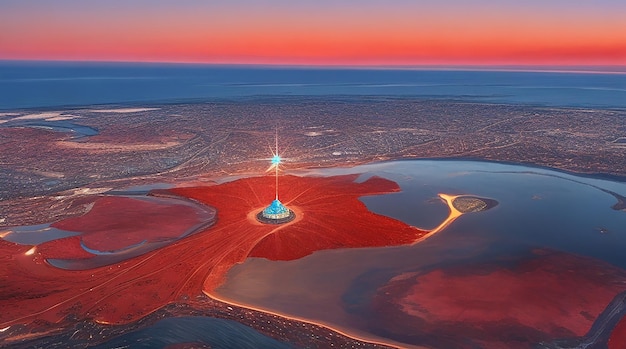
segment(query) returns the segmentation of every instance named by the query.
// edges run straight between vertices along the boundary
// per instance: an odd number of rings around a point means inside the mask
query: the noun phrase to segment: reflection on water
[[[78,124],[73,122],[63,121],[51,121],[39,120],[34,122],[32,121],[25,121],[11,122],[7,123],[7,126],[12,127],[24,127],[39,128],[59,132],[65,132],[73,134],[73,139],[79,139],[83,137],[93,136],[99,133],[97,129],[87,126]]]
[[[361,198],[363,202],[374,212],[395,218],[417,227],[434,228],[446,218],[449,209],[436,194],[468,195],[496,199],[499,204],[487,211],[468,213],[453,222],[440,233],[421,243],[408,246],[320,251],[301,259],[287,262],[278,262],[252,258],[230,270],[227,282],[216,291],[219,298],[326,324],[366,338],[371,338],[365,316],[352,313],[350,303],[355,306],[372,297],[379,287],[398,275],[454,265],[500,263],[503,259],[515,264],[527,258],[533,249],[542,248],[586,256],[605,261],[621,268],[626,268],[626,213],[612,208],[618,199],[614,194],[625,196],[626,183],[572,175],[546,169],[486,162],[435,160],[416,160],[365,165],[349,169],[328,169],[297,172],[302,175],[336,175],[350,173],[363,173],[360,180],[376,175],[396,181],[403,190],[399,193]]]
[[[12,242],[25,245],[37,245],[45,242],[72,236],[79,235],[79,232],[68,231],[52,227],[48,224],[41,224],[39,225],[13,227],[5,232],[0,234],[0,238]]]

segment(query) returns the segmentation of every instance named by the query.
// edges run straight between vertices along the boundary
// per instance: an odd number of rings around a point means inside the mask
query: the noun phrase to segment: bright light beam
[[[277,131],[276,129],[275,142],[275,152],[273,155],[271,162],[275,169],[275,199],[279,201],[278,190],[278,175],[279,165],[281,161],[278,150],[278,136]]]
[[[281,158],[278,154],[276,154],[272,157],[271,162],[271,164],[274,166],[278,166],[281,162],[282,159]]]
[[[277,151],[273,150],[272,151],[272,157],[268,159],[269,158],[264,159],[270,161],[270,165],[266,172],[269,172],[277,169],[279,170],[280,169],[280,165],[283,163],[284,159],[279,155]]]

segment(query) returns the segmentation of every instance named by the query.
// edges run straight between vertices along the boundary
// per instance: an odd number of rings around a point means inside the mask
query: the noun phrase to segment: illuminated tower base
[[[279,224],[286,223],[292,221],[295,217],[295,213],[291,210],[286,207],[276,198],[270,205],[257,214],[257,218],[260,222],[268,224]]]

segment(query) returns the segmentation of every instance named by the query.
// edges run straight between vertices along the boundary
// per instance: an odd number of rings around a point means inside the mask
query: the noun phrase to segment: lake
[[[405,299],[419,286],[437,288],[429,299],[448,291],[460,280],[471,283],[456,290],[471,294],[474,288],[484,284],[506,289],[506,303],[518,299],[507,292],[521,293],[519,305],[490,304],[490,298],[474,300],[462,308],[470,312],[488,313],[491,306],[499,308],[513,307],[512,314],[536,307],[554,297],[566,298],[569,291],[573,298],[552,311],[572,317],[568,312],[599,297],[573,288],[608,290],[624,281],[594,279],[599,274],[622,273],[626,265],[626,212],[613,206],[626,194],[626,183],[573,175],[548,169],[490,162],[445,160],[409,160],[365,165],[347,169],[340,168],[298,171],[299,175],[327,176],[361,172],[360,181],[375,175],[396,181],[402,192],[361,198],[369,209],[417,227],[431,229],[447,217],[448,208],[436,194],[469,195],[498,200],[498,205],[486,211],[464,214],[442,231],[423,242],[406,246],[318,251],[311,255],[295,261],[273,261],[250,257],[246,262],[231,269],[224,284],[215,292],[220,299],[323,324],[369,340],[380,340],[403,345],[433,345],[440,348],[455,332],[464,333],[464,326],[473,325],[469,319],[451,329],[439,323],[435,327],[441,334],[421,333],[438,314],[418,316],[421,326],[395,331],[404,313],[397,314],[400,300]],[[446,282],[412,283],[399,293],[393,288],[406,279],[428,277],[442,272],[446,275]],[[575,333],[575,328],[588,328],[597,314],[567,327]],[[507,287],[496,283],[499,278],[528,283]],[[538,316],[559,323],[559,316],[538,312]],[[521,338],[528,334],[516,327],[506,330]],[[416,306],[414,300],[399,307],[404,311],[412,305],[422,310],[425,305]],[[454,307],[449,300],[440,304],[440,308]],[[484,325],[481,337],[490,331],[488,325]],[[478,286],[467,281],[480,279]],[[595,307],[597,311],[604,309],[604,303]],[[447,347],[456,347],[457,342],[451,341]],[[519,317],[529,321],[528,314]],[[381,302],[390,306],[377,307]]]

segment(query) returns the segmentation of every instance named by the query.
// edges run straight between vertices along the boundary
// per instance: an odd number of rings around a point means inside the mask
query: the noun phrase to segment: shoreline
[[[337,331],[333,326],[325,323],[319,323],[312,321],[303,320],[299,318],[286,316],[281,313],[270,312],[241,303],[240,306],[245,308],[263,312],[269,314],[279,315],[283,317],[317,325],[320,325],[328,329],[358,340],[363,340],[368,337],[355,336],[349,335],[350,331],[340,327],[339,326]],[[451,223],[452,220],[460,216],[460,211],[456,210],[452,204],[452,203],[455,198],[464,196],[473,197],[472,195],[468,194],[453,196],[452,195],[440,194],[440,196],[447,204],[450,210],[448,217],[444,222]],[[439,227],[435,228],[431,233],[421,237],[415,243],[422,241],[431,236],[433,232],[438,232],[444,229],[446,225],[442,223]],[[205,292],[203,287],[202,290],[203,293],[219,301],[224,301],[220,296],[214,297],[214,294]],[[255,206],[248,214],[247,218],[250,219],[249,215],[254,213],[265,206]],[[385,342],[373,342],[367,339],[367,342],[377,344],[375,343],[390,345]],[[299,213],[298,217],[302,219],[303,215]],[[293,209],[299,210],[297,204]],[[264,235],[258,239],[263,239],[266,235]],[[257,222],[253,218],[251,222]],[[274,229],[269,233],[275,233]],[[284,202],[289,203],[289,200]],[[239,304],[237,303],[230,303],[233,304]],[[210,188],[211,186],[205,187]]]
[[[398,342],[380,337],[370,335],[346,326],[340,326],[324,321],[320,321],[265,308],[261,306],[235,300],[225,295],[216,292],[219,287],[215,287],[210,290],[203,288],[202,292],[212,299],[220,302],[242,308],[261,312],[297,321],[311,324],[323,327],[340,334],[353,339],[365,342],[393,347],[398,349],[405,348],[425,349],[428,347],[417,346]],[[463,215],[471,212],[461,212],[455,207],[453,203],[455,199],[463,197],[469,197],[476,198],[475,196],[467,194],[459,195],[451,195],[439,193],[439,198],[446,203],[449,211],[448,215],[438,226],[431,230],[427,230],[417,227],[413,227],[418,230],[427,233],[412,241],[410,245],[418,244],[426,240],[440,232],[457,219]],[[261,224],[256,222],[253,214],[258,210],[254,210],[247,214],[247,219],[254,224]],[[293,224],[289,222],[273,230],[266,235],[270,235],[279,230]],[[299,207],[294,207],[300,218],[302,220],[302,213]],[[487,206],[484,210],[487,210],[492,207]],[[226,276],[222,282],[226,282],[227,274]],[[397,245],[393,244],[387,247],[396,246]],[[257,241],[258,243],[262,238]]]
[[[163,106],[168,110],[98,116],[86,110],[77,123],[102,131],[100,136],[82,138],[88,146],[99,140],[103,146],[111,145],[112,152],[95,153],[86,146],[57,150],[55,137],[67,137],[60,132],[27,129],[15,130],[0,124],[0,137],[7,135],[7,147],[12,144],[35,148],[34,152],[24,151],[24,164],[14,161],[15,148],[9,148],[3,160],[9,170],[8,183],[17,176],[8,198],[0,200],[0,227],[14,227],[13,222],[57,220],[80,215],[81,206],[96,197],[88,189],[99,187],[112,187],[116,192],[130,184],[152,184],[165,183],[181,185],[195,181],[193,187],[223,183],[240,178],[259,176],[265,165],[261,165],[264,138],[274,135],[261,122],[267,121],[265,114],[254,114],[285,109],[284,115],[275,118],[285,127],[280,134],[289,135],[295,160],[285,175],[330,168],[352,169],[359,165],[409,161],[468,161],[528,167],[528,173],[541,174],[540,170],[556,171],[553,177],[583,182],[582,178],[626,183],[626,168],[622,167],[623,147],[613,146],[605,134],[595,133],[600,126],[590,125],[589,137],[579,122],[595,120],[596,110],[602,128],[621,127],[626,109],[610,114],[611,109],[536,106],[416,97],[335,95],[331,98],[324,96],[252,96],[235,101],[159,104],[146,105]],[[114,150],[143,134],[151,135],[137,138],[145,144],[157,144],[176,136],[182,141],[171,148],[147,149],[128,155]],[[410,106],[414,102],[413,108],[399,122],[387,127],[379,122],[376,107]],[[450,210],[447,218],[436,228],[412,242],[417,244],[442,230],[462,214],[452,206],[453,196],[442,195]],[[335,121],[315,111],[329,101],[328,109],[346,120]],[[317,325],[347,335],[331,326],[256,309],[263,312]],[[459,107],[456,111],[429,114],[433,107]],[[585,169],[613,169],[618,174],[581,172]],[[27,172],[28,168],[44,169],[55,176]],[[95,105],[90,107],[134,106],[138,103]],[[551,138],[567,142],[542,143],[533,148],[533,140],[545,142]],[[475,130],[463,131],[464,123],[477,122]],[[569,121],[573,126],[564,133],[549,133],[566,126]],[[409,115],[414,112],[429,118],[428,125],[421,123],[420,117]],[[361,120],[361,111],[371,111],[371,117],[363,116],[363,125],[353,124]],[[497,137],[486,151],[483,145],[491,137]],[[292,115],[303,115],[314,119],[299,121]],[[623,209],[622,197],[614,196],[619,200],[614,209]],[[506,112],[523,118],[512,122]],[[88,168],[81,165],[85,160],[94,162]],[[247,108],[223,111],[234,105]],[[39,134],[50,140],[50,146],[40,139]],[[292,104],[305,105],[301,108],[286,108]],[[310,137],[305,133],[319,133],[320,137]],[[351,108],[342,108],[341,103],[352,104]],[[534,117],[528,112],[545,113]],[[581,149],[570,148],[580,142]],[[474,115],[466,120],[464,112]],[[480,112],[489,111],[481,120]],[[394,108],[385,117],[395,115]],[[295,223],[304,216],[298,213]],[[442,115],[447,120],[434,120]],[[538,122],[528,127],[525,122]],[[115,127],[107,129],[109,122]]]
[[[613,112],[603,109],[584,111],[574,108],[551,108],[471,102],[457,102],[424,98],[381,98],[285,97],[280,104],[259,102],[269,97],[240,102],[184,104],[105,104],[107,113],[94,111],[94,106],[56,112],[61,118],[70,117],[74,124],[95,130],[98,134],[72,139],[72,134],[31,127],[28,111],[0,117],[0,137],[5,138],[6,152],[0,159],[10,172],[0,179],[0,200],[17,200],[54,194],[77,187],[145,181],[156,182],[177,182],[180,178],[215,177],[260,173],[265,167],[262,162],[270,133],[266,125],[277,123],[281,125],[279,132],[287,148],[291,168],[316,168],[352,166],[368,163],[425,159],[475,160],[527,165],[532,167],[556,169],[564,173],[626,181],[626,167],[620,166],[626,159],[622,144],[615,141],[624,136],[621,131],[626,119],[626,110]],[[61,126],[65,120],[42,119],[49,127]],[[115,112],[111,105],[134,107]],[[23,154],[21,162],[10,154]],[[163,106],[148,109],[144,106]]]
[[[375,165],[395,162],[432,161],[452,162],[456,161],[469,162],[478,162],[528,167],[540,170],[552,171],[566,175],[590,179],[626,183],[626,175],[620,175],[605,173],[592,173],[578,172],[567,169],[527,163],[510,161],[463,157],[434,157],[432,158],[401,158],[385,160],[366,161],[351,163],[346,166],[339,165],[315,166],[308,164],[301,166],[296,165],[285,171],[284,175],[294,175],[299,176],[303,172],[328,169],[350,169],[365,165]],[[33,198],[29,197],[15,198],[0,200],[0,209],[2,209],[2,202],[21,201],[27,201],[33,199],[41,199],[57,197],[61,194],[73,190],[79,190],[83,188],[109,186],[117,182],[127,182],[110,190],[114,193],[123,192],[125,187],[134,187],[139,181],[142,185],[152,185],[167,184],[175,187],[179,184],[183,184],[191,181],[204,182],[208,185],[221,184],[239,179],[259,176],[258,172],[242,171],[240,172],[214,173],[209,176],[203,175],[192,175],[184,177],[177,181],[158,178],[158,174],[138,177],[113,179],[95,183],[85,186],[73,187],[39,196]],[[6,224],[6,218],[0,221],[0,228],[18,227],[49,223],[45,218],[27,222],[23,224]],[[76,196],[75,200],[90,195],[89,194]],[[616,209],[622,209],[622,206],[616,206]]]
[[[217,295],[214,293],[203,291],[203,293],[208,297],[216,301],[229,305],[280,317],[290,320],[314,325],[325,328],[331,331],[352,339],[362,342],[399,349],[407,348],[420,349],[430,349],[426,347],[410,345],[405,343],[396,342],[392,340],[386,341],[374,337],[362,336],[358,334],[351,333],[349,329],[339,327],[320,321],[311,320],[266,309],[239,302],[223,297]]]
[[[591,105],[586,106],[580,105],[550,104],[511,102],[496,102],[467,97],[449,96],[399,95],[373,94],[343,94],[311,95],[258,94],[254,95],[224,97],[180,98],[173,98],[165,100],[154,100],[83,104],[67,104],[0,108],[0,113],[11,113],[24,112],[24,113],[57,111],[61,110],[68,111],[87,111],[95,109],[128,108],[160,108],[184,105],[199,105],[210,104],[219,105],[242,104],[276,104],[300,102],[376,102],[388,102],[392,101],[403,102],[429,102],[445,104],[457,104],[536,109],[572,110],[589,112],[596,111],[626,112],[626,107]]]

